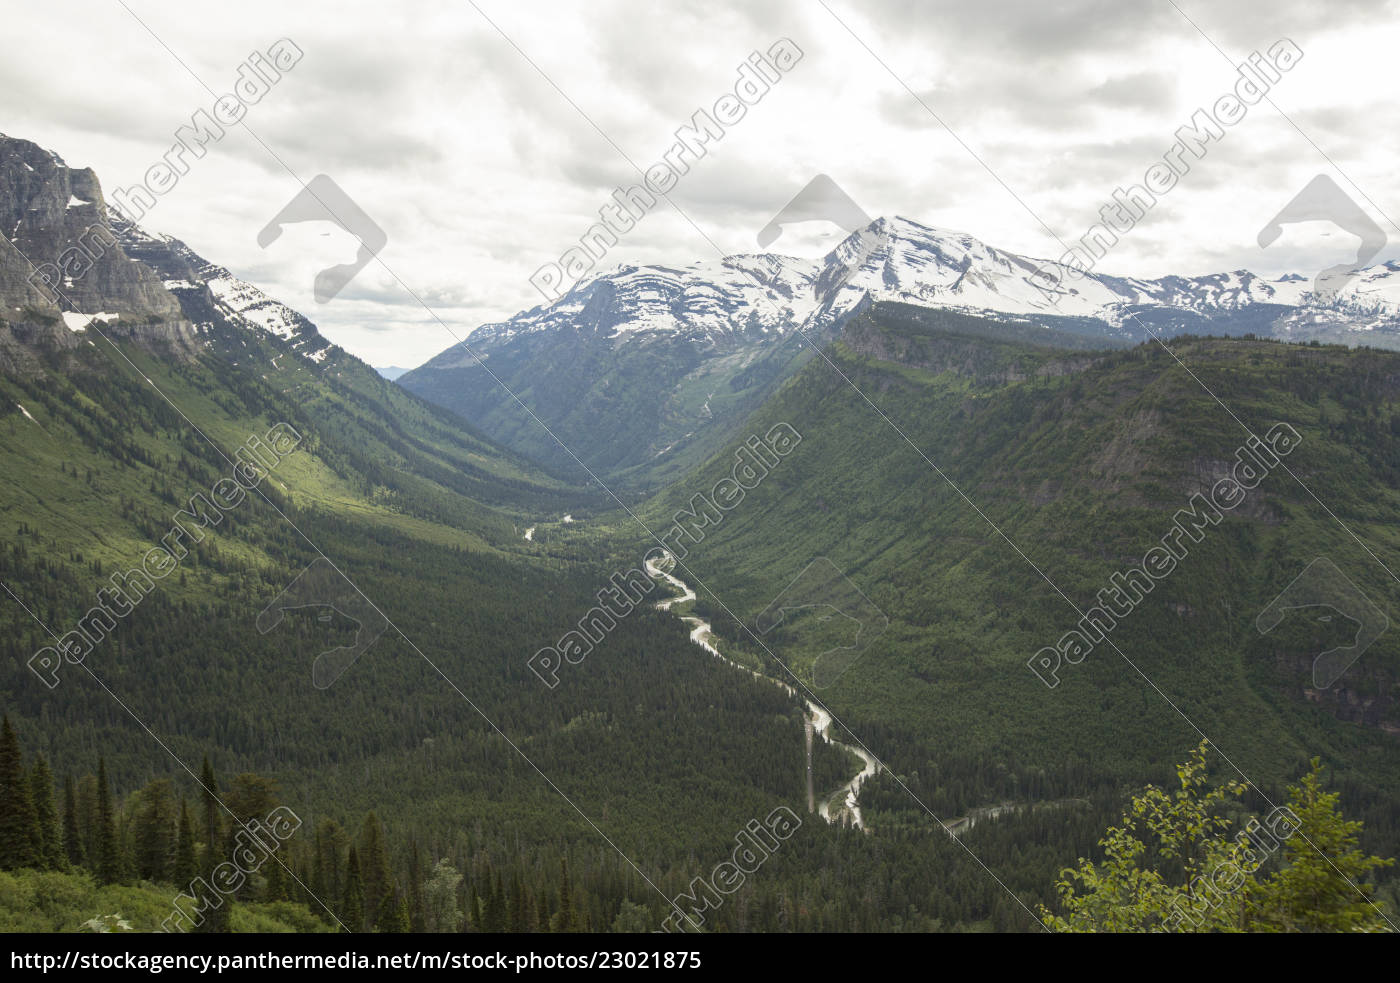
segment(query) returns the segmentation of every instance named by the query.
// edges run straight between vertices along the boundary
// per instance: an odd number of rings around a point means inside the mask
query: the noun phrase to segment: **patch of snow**
[[[1191,312],[1212,319],[1263,304],[1297,308],[1313,304],[1311,277],[1292,275],[1268,281],[1246,270],[1152,279],[1117,276],[1095,270],[1083,274],[1061,263],[999,250],[965,233],[930,227],[898,217],[882,218],[848,236],[822,258],[800,258],[769,253],[736,255],[681,267],[620,265],[577,284],[554,302],[523,311],[508,320],[481,326],[471,337],[481,359],[518,336],[579,329],[586,324],[617,345],[636,337],[671,334],[720,343],[744,334],[770,335],[829,326],[865,300],[898,302],[1035,323],[1046,316],[1089,318],[1129,331],[1136,308]],[[1358,331],[1375,324],[1400,333],[1400,260],[1356,274],[1327,307],[1345,314],[1339,323]],[[454,365],[467,365],[456,352],[442,356]]]
[[[297,312],[270,298],[256,287],[229,274],[224,270],[215,268],[210,271],[216,274],[203,281],[223,307],[255,327],[284,340],[290,340],[297,335],[303,319]]]
[[[119,319],[119,314],[100,312],[90,316],[75,312],[62,312],[62,316],[66,326],[72,331],[77,332],[85,330],[92,320],[108,323]]]

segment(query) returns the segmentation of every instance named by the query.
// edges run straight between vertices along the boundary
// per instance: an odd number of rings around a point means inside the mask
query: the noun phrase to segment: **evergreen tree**
[[[365,931],[374,931],[384,901],[393,889],[384,842],[382,828],[375,814],[371,812],[366,817],[361,831],[359,855],[365,900],[365,909],[367,917]]]
[[[95,873],[98,853],[98,801],[97,780],[95,774],[87,773],[79,779],[76,786],[76,806],[77,824],[82,846],[82,850],[87,868]]]
[[[406,934],[410,931],[408,906],[406,897],[396,896],[395,892],[391,890],[385,897],[380,912],[376,921],[379,933]]]
[[[507,927],[507,917],[505,899],[500,874],[495,872],[489,872],[489,888],[484,905],[482,931],[488,933],[496,934],[505,932]]]
[[[239,824],[246,825],[255,820],[261,823],[280,802],[276,782],[254,773],[241,773],[233,779],[224,797],[224,802]]]
[[[1387,931],[1390,927],[1375,899],[1375,886],[1367,881],[1371,870],[1392,865],[1395,861],[1365,854],[1357,845],[1363,823],[1344,819],[1337,806],[1339,793],[1323,791],[1321,760],[1313,757],[1310,770],[1298,784],[1289,786],[1289,806],[1299,822],[1299,828],[1283,845],[1284,865],[1251,893],[1254,922],[1250,928],[1294,932],[1326,932]]]
[[[71,774],[65,775],[64,789],[63,844],[68,863],[74,867],[82,867],[86,861],[78,818],[78,810],[75,786]]]
[[[314,906],[331,921],[330,910],[344,897],[345,879],[344,859],[348,850],[348,837],[345,831],[334,819],[323,819],[317,826],[315,837],[315,849],[312,878],[308,885],[312,893],[324,903]]]
[[[485,924],[485,916],[482,898],[474,882],[469,884],[468,893],[468,908],[470,925],[474,930],[479,932],[485,930],[481,927]]]
[[[205,845],[205,869],[211,869],[218,861],[213,858],[221,841],[222,820],[218,796],[218,784],[210,761],[207,755],[203,759],[200,779],[204,843]]]
[[[133,850],[132,817],[130,813],[119,805],[114,798],[114,806],[116,818],[117,869],[119,881],[130,877],[135,869],[135,858]]]
[[[357,850],[351,845],[346,864],[345,887],[341,905],[340,920],[346,932],[361,932],[365,923],[364,904],[364,891]]]
[[[560,902],[557,914],[555,931],[562,932],[576,932],[578,924],[570,882],[567,860],[561,858],[560,891]]]
[[[95,838],[94,874],[101,885],[116,883],[121,877],[121,858],[111,792],[104,757],[100,757],[97,778],[97,808]]]
[[[41,863],[39,820],[34,807],[31,784],[23,766],[23,754],[17,737],[6,715],[0,723],[0,869],[9,870],[38,867]]]
[[[421,856],[416,838],[410,842],[410,858],[408,876],[408,885],[406,899],[410,914],[410,931],[415,934],[425,932],[424,919],[423,875]]]
[[[289,885],[291,878],[285,866],[289,861],[289,857],[274,853],[263,864],[260,871],[264,877],[265,883],[263,901],[283,901],[291,899]]]
[[[310,889],[314,877],[313,868],[304,857],[294,869],[295,879],[291,879],[286,888],[291,900],[305,905],[321,918],[329,920],[329,913],[318,897],[314,895]]]
[[[193,820],[189,812],[187,800],[182,796],[180,803],[176,837],[175,853],[172,868],[172,876],[176,884],[183,888],[193,881],[199,875],[199,867]]]
[[[509,897],[507,919],[507,931],[514,933],[523,933],[529,931],[525,891],[518,874],[513,873],[511,879],[511,887]]]
[[[67,863],[54,796],[54,776],[44,756],[39,753],[30,772],[31,794],[35,809],[39,841],[39,860],[44,868],[52,870],[66,869]]]
[[[159,779],[148,784],[140,795],[141,803],[134,830],[134,850],[138,877],[152,881],[164,882],[169,879],[174,850],[172,831],[176,821],[171,783],[168,779]]]
[[[203,853],[199,867],[206,880],[218,866],[227,859],[226,845],[222,840],[223,826],[217,779],[207,755],[203,759],[200,780],[203,828],[205,840]],[[203,934],[220,934],[228,931],[235,899],[224,894],[221,904],[208,913],[196,930]]]

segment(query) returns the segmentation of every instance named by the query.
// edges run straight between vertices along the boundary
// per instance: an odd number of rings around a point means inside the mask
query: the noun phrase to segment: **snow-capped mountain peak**
[[[556,301],[482,327],[471,338],[477,353],[486,353],[518,336],[558,331],[601,335],[616,344],[663,334],[723,348],[747,338],[780,338],[798,329],[825,331],[867,301],[895,301],[1005,319],[1030,320],[1083,332],[1141,338],[1148,333],[1142,318],[1170,327],[1227,333],[1244,331],[1297,338],[1301,323],[1319,323],[1309,279],[1295,274],[1268,281],[1247,270],[1151,279],[1078,271],[1058,263],[999,249],[968,233],[929,226],[901,216],[882,217],[848,235],[821,258],[801,258],[773,252],[739,254],[680,267],[621,265],[581,282]],[[1368,331],[1367,343],[1379,344],[1377,326],[1396,332],[1400,348],[1400,264],[1392,263],[1360,273],[1326,308],[1330,340],[1339,332]],[[1294,310],[1307,306],[1306,319]]]

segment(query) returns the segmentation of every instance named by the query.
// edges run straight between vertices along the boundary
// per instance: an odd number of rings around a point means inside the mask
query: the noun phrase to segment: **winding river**
[[[683,622],[691,627],[690,639],[713,656],[730,666],[779,687],[796,699],[801,699],[807,711],[806,743],[809,811],[813,809],[828,823],[841,823],[865,830],[858,798],[860,789],[866,779],[877,773],[879,765],[875,758],[863,749],[834,740],[831,736],[832,718],[827,711],[802,695],[790,684],[734,662],[723,655],[716,646],[711,624],[694,615],[678,615]],[[861,763],[860,771],[847,782],[818,802],[813,801],[812,735],[814,731],[824,742],[857,757]],[[696,599],[696,594],[686,583],[659,567],[655,561],[648,559],[645,564],[647,574],[663,579],[680,591],[680,595],[655,603],[658,610],[669,611],[676,606]]]
[[[841,823],[866,831],[859,803],[859,792],[865,781],[880,770],[880,763],[863,748],[834,740],[831,736],[833,719],[826,710],[801,694],[789,683],[737,663],[723,655],[716,646],[711,624],[696,616],[677,614],[681,621],[690,627],[690,640],[714,657],[733,668],[776,686],[804,704],[807,714],[804,730],[806,761],[808,809],[816,812],[828,823]],[[819,801],[815,800],[813,785],[813,733],[826,743],[860,760],[861,768],[852,778]],[[1051,807],[1087,801],[1069,798],[1046,803],[1008,802],[971,810],[968,814],[941,824],[951,836],[961,836],[980,822],[1022,809]],[[696,593],[683,581],[658,565],[656,560],[647,559],[644,564],[647,575],[667,581],[680,594],[655,603],[655,608],[665,611],[697,599]],[[532,541],[536,526],[525,529],[524,540]],[[567,523],[578,521],[566,514],[561,521]]]

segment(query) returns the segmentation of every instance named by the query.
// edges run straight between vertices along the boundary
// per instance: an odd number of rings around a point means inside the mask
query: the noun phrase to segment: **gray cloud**
[[[723,251],[752,251],[757,229],[815,173],[830,173],[871,215],[898,213],[1039,257],[1059,252],[1022,203],[1066,239],[1081,234],[1118,185],[1136,180],[1171,145],[1176,127],[1233,84],[1233,67],[1167,2],[984,0],[975,4],[829,0],[856,40],[821,5],[793,0],[770,3],[514,3],[480,0],[489,17],[625,152],[645,167],[670,147],[675,129],[732,85],[739,61],[783,35],[799,42],[805,58],[676,185],[672,198]],[[240,60],[279,37],[293,38],[306,56],[247,116],[248,126],[302,177],[328,173],[390,233],[383,260],[459,334],[539,302],[527,277],[581,236],[615,185],[635,179],[626,162],[510,42],[461,0],[430,0],[403,14],[376,4],[301,5],[250,0],[236,18],[147,0],[129,0],[153,32],[218,92],[233,83]],[[106,189],[135,181],[169,147],[175,127],[212,101],[170,54],[118,5],[101,4],[76,20],[67,8],[27,8],[15,17],[25,43],[11,46],[0,68],[5,131],[54,148],[75,165],[96,167]],[[1176,2],[1233,59],[1291,36],[1307,55],[1272,93],[1278,105],[1384,209],[1400,218],[1400,202],[1389,202],[1400,131],[1389,94],[1391,53],[1400,39],[1396,2]],[[235,129],[192,168],[143,223],[173,235],[307,313],[329,337],[377,363],[419,363],[452,341],[404,289],[373,265],[331,304],[317,306],[293,254],[259,249],[255,232],[297,189],[281,165],[246,133]],[[1268,105],[1259,105],[1102,261],[1105,271],[1146,275],[1245,267],[1276,273],[1308,257],[1305,241],[1260,251],[1252,238],[1260,223],[1328,162]],[[653,262],[680,265],[713,257],[714,249],[670,208],[659,206],[599,266]],[[902,82],[920,94],[994,172],[994,178],[909,95]],[[868,44],[899,78],[894,80],[860,43]]]

